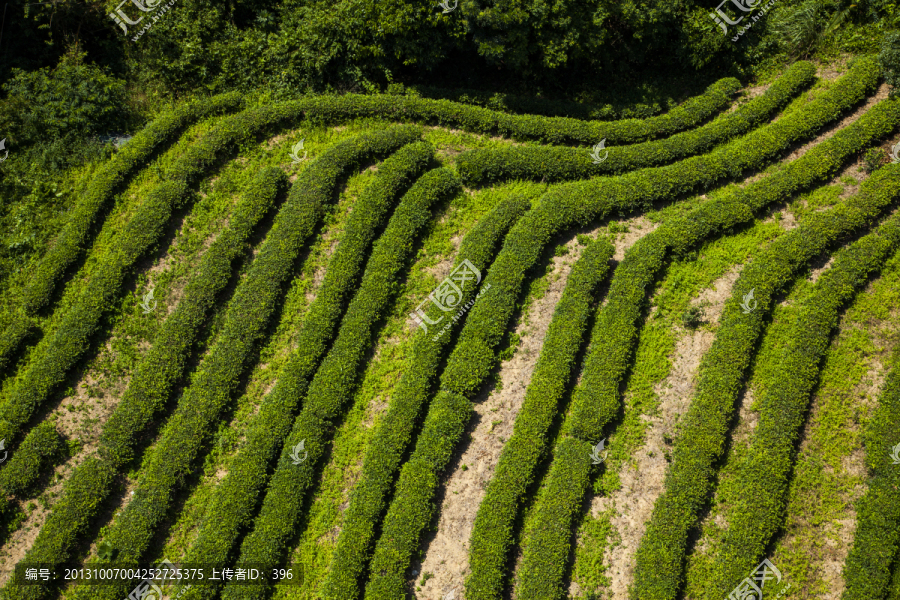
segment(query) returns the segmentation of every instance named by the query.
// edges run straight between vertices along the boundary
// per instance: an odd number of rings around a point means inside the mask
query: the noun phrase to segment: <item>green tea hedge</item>
[[[838,172],[843,164],[872,142],[883,137],[900,123],[900,103],[881,102],[854,123],[815,147],[781,171],[736,191],[721,200],[707,202],[687,214],[667,222],[654,232],[638,241],[629,251],[616,270],[608,295],[608,301],[598,315],[580,383],[575,392],[569,417],[564,426],[564,434],[593,443],[602,438],[604,430],[620,409],[620,389],[637,337],[642,305],[646,298],[646,288],[652,285],[668,254],[688,251],[702,240],[734,226],[751,221],[754,213],[767,206],[786,201],[796,192],[828,180]],[[558,513],[557,544],[570,539],[569,515],[563,510]],[[564,463],[566,459],[558,457],[551,466],[551,478],[557,473],[578,473],[575,465]],[[588,491],[589,477],[567,479],[573,490]],[[534,570],[534,576],[547,578],[550,574]],[[829,212],[822,219],[831,220],[834,214]],[[535,556],[535,565],[543,559]]]
[[[900,217],[894,217],[838,254],[834,264],[822,274],[804,305],[780,358],[774,381],[759,401],[759,421],[752,434],[749,447],[738,463],[736,484],[742,493],[727,509],[727,528],[717,549],[710,579],[703,589],[711,599],[726,595],[765,557],[765,550],[774,535],[782,525],[788,486],[795,459],[795,447],[805,420],[812,391],[818,379],[820,365],[843,309],[900,244]],[[869,222],[900,196],[900,165],[890,165],[877,171],[864,184],[859,195],[832,210],[812,215],[793,232],[799,235],[817,236],[831,227],[841,233],[859,229],[859,223]]]
[[[417,549],[422,531],[430,521],[435,507],[432,500],[441,481],[439,474],[453,455],[457,442],[463,434],[473,411],[472,403],[461,395],[446,389],[440,389],[430,406],[412,457],[402,467],[394,498],[385,517],[381,535],[377,542],[369,570],[369,579],[365,589],[365,600],[393,600],[404,597],[406,586],[405,574]]]
[[[447,88],[419,85],[411,85],[404,90],[407,95],[446,100],[490,108],[512,113],[574,118],[584,120],[598,120],[607,121],[632,118],[645,119],[656,115],[663,111],[659,104],[639,104],[614,106],[609,104],[603,105],[499,93],[495,94],[470,88]]]
[[[570,484],[571,481],[583,481],[587,479],[592,468],[592,447],[590,443],[565,436],[555,448],[556,459],[553,466],[565,464],[565,468],[554,468],[549,475],[533,517],[525,533],[521,565],[517,572],[516,597],[523,600],[527,599],[554,600],[565,597],[564,575],[567,567],[571,547],[569,541],[575,519],[581,509],[584,490]]]
[[[247,242],[257,225],[288,186],[287,177],[277,167],[261,171],[242,195],[230,217],[228,226],[212,243],[185,287],[182,299],[164,322],[150,349],[137,367],[115,410],[104,425],[100,440],[99,459],[91,458],[77,468],[63,488],[63,498],[50,514],[27,558],[39,557],[42,562],[60,563],[70,558],[71,544],[94,516],[98,504],[110,495],[113,476],[130,462],[153,420],[158,417],[175,384],[183,374],[191,348],[214,306],[218,293],[224,289],[231,276],[233,263],[247,248]],[[92,478],[94,482],[91,502],[69,502],[65,499],[71,494],[77,494]],[[17,590],[10,584],[7,593],[41,597],[44,592],[42,586],[28,586]]]
[[[300,330],[297,349],[279,374],[276,385],[260,404],[258,414],[251,422],[243,443],[231,463],[228,474],[213,491],[197,536],[186,552],[184,562],[195,564],[224,564],[238,537],[251,520],[254,504],[246,500],[257,496],[266,484],[270,466],[277,456],[319,361],[337,332],[337,324],[356,288],[375,235],[383,225],[402,186],[421,174],[432,160],[435,149],[427,142],[417,142],[403,147],[384,161],[380,167],[375,181],[363,191],[349,217],[340,241],[328,264],[324,278]],[[188,600],[214,594],[216,586],[195,586],[185,592],[182,598]]]
[[[438,368],[451,340],[451,335],[440,335],[435,339],[435,327],[442,327],[444,318],[452,328],[459,323],[429,302],[426,314],[430,321],[439,321],[431,329],[418,332],[414,340],[409,359],[399,382],[393,391],[390,405],[375,430],[372,441],[364,457],[361,475],[353,490],[322,590],[322,597],[327,600],[351,600],[359,597],[361,591],[359,582],[367,564],[377,526],[385,510],[390,492],[403,457],[412,442],[413,433],[436,380]],[[500,240],[528,208],[528,201],[520,196],[513,196],[499,205],[480,221],[463,238],[454,269],[460,266],[463,260],[469,260],[480,272],[485,271],[498,248]],[[475,287],[464,287],[458,306],[468,305],[475,297]]]
[[[555,144],[571,144],[594,145],[604,138],[611,144],[627,144],[664,136],[699,125],[728,106],[732,97],[742,86],[735,78],[725,78],[711,85],[703,95],[691,99],[663,115],[646,119],[633,119],[611,122],[587,122],[576,119],[530,115],[516,115],[443,100],[390,95],[367,95],[347,94],[340,96],[323,96],[295,101],[312,121],[322,123],[334,123],[361,117],[373,117],[402,122],[406,121],[456,127],[472,132],[488,134],[498,134],[520,140],[533,140]]]
[[[872,223],[900,194],[900,184],[891,168],[885,176],[868,179],[861,194],[871,194],[872,201],[858,200],[859,210],[828,212],[774,241],[757,260],[745,267],[734,287],[733,297],[726,303],[715,340],[701,362],[696,393],[689,409],[683,418],[678,438],[674,444],[672,464],[666,478],[665,491],[656,502],[652,516],[637,553],[635,587],[641,600],[674,600],[683,581],[683,567],[689,534],[707,500],[715,475],[715,466],[722,454],[737,395],[740,391],[756,342],[762,331],[774,297],[813,259],[842,237]],[[759,308],[745,315],[740,308],[741,298],[753,289]]]
[[[27,323],[26,318],[33,315],[48,304],[70,266],[90,243],[91,233],[100,214],[123,184],[155,154],[174,141],[188,126],[206,117],[235,111],[243,105],[242,95],[236,93],[228,93],[205,100],[185,104],[173,110],[165,112],[138,133],[108,162],[93,177],[85,193],[72,210],[72,215],[43,257],[34,266],[22,296],[21,313],[0,338],[0,369],[24,338],[23,330]]]
[[[296,529],[305,496],[317,478],[319,464],[337,424],[351,398],[367,352],[374,341],[380,320],[384,317],[397,287],[397,281],[412,255],[416,240],[431,217],[432,207],[439,201],[459,193],[462,184],[450,170],[441,168],[430,171],[421,177],[406,194],[374,247],[360,285],[342,321],[337,338],[312,380],[305,404],[295,422],[267,488],[262,507],[241,547],[238,563],[252,563],[275,567],[280,564]],[[229,584],[222,591],[223,600],[262,598],[266,593],[266,587]],[[306,460],[295,465],[290,454],[302,442]]]
[[[535,469],[546,450],[548,432],[575,369],[575,359],[582,342],[597,288],[607,273],[614,248],[604,240],[589,245],[571,271],[562,296],[555,310],[521,407],[516,417],[513,433],[505,445],[476,516],[470,540],[469,555],[470,574],[466,582],[466,599],[471,600],[497,599],[502,596],[509,551],[513,543],[513,527],[526,491],[534,480]]]
[[[32,429],[15,451],[7,451],[11,456],[0,473],[0,514],[7,510],[10,495],[25,499],[27,493],[43,474],[51,470],[56,462],[63,457],[66,449],[65,441],[51,422],[44,421]]]
[[[894,357],[879,399],[879,404],[865,430],[866,463],[871,475],[866,492],[856,505],[857,526],[853,543],[845,562],[843,573],[845,585],[842,600],[892,599],[900,595],[900,494],[900,467],[892,462],[893,448],[900,444],[900,351]],[[893,567],[893,586],[891,571]]]
[[[587,149],[546,146],[529,146],[477,149],[464,152],[457,157],[457,167],[465,185],[483,185],[514,179],[555,182],[582,179],[661,165],[708,151],[717,145],[739,136],[768,121],[794,97],[815,79],[815,68],[810,62],[800,61],[791,66],[764,94],[753,99],[735,111],[723,114],[711,122],[695,129],[677,134],[662,140],[657,140],[626,146],[613,146],[600,153],[607,158],[596,164]]]

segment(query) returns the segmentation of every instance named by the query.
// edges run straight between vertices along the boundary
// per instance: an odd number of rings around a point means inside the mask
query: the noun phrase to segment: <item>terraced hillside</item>
[[[142,577],[114,577],[97,586],[105,568],[172,563],[206,569],[255,568],[282,580],[250,585],[236,577],[163,587],[166,597],[187,599],[470,600],[588,598],[653,600],[746,598],[900,600],[900,166],[887,157],[900,129],[900,101],[890,99],[874,58],[862,57],[828,69],[801,61],[754,89],[725,78],[667,113],[640,120],[601,121],[503,113],[450,101],[402,96],[326,96],[252,106],[239,95],[218,96],[162,115],[82,181],[79,200],[44,257],[9,284],[0,316],[2,499],[2,598],[110,600],[141,595]],[[882,147],[882,165],[864,168],[862,154]],[[28,567],[48,569],[57,579],[25,578]],[[61,580],[74,567],[82,581]]]

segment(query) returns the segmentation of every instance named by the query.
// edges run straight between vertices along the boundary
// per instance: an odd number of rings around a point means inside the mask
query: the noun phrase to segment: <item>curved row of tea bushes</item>
[[[548,432],[555,418],[566,389],[575,370],[576,355],[581,345],[597,290],[608,271],[614,248],[607,243],[591,243],[573,267],[562,296],[555,310],[521,407],[517,415],[512,435],[505,445],[476,516],[470,539],[469,556],[470,574],[466,582],[466,596],[468,600],[497,599],[502,595],[509,552],[514,540],[514,524],[527,489],[534,482],[534,473],[546,447]]]
[[[154,188],[112,245],[100,258],[92,275],[61,319],[56,331],[44,337],[33,352],[34,358],[29,362],[23,375],[15,384],[6,402],[0,405],[0,438],[11,444],[21,435],[22,429],[55,388],[61,384],[69,371],[88,348],[91,336],[96,330],[103,316],[118,300],[125,279],[131,273],[136,261],[159,241],[174,210],[189,198],[189,191],[184,182],[164,182]]]
[[[355,118],[373,117],[403,122],[408,121],[456,127],[475,133],[498,134],[520,140],[533,140],[554,144],[593,145],[605,138],[610,144],[626,144],[669,135],[699,125],[728,106],[733,96],[742,86],[735,78],[725,78],[711,85],[702,95],[689,100],[665,114],[647,119],[633,119],[611,122],[587,122],[576,119],[511,114],[443,100],[390,95],[376,95],[372,96],[352,94],[318,97],[296,101],[306,112],[306,116],[314,122],[333,123]]]
[[[879,399],[879,404],[866,428],[865,435],[866,462],[871,474],[866,492],[856,505],[856,529],[852,546],[847,557],[843,571],[845,586],[841,600],[865,600],[891,598],[891,569],[893,565],[896,580],[900,583],[900,569],[898,559],[900,555],[900,468],[891,458],[900,440],[900,352],[896,352]],[[899,585],[893,595],[900,593]]]
[[[9,324],[0,337],[0,369],[4,369],[9,365],[25,339],[36,329],[36,324],[33,318],[28,317],[21,314],[18,314],[13,316]]]
[[[385,517],[381,535],[378,539],[369,569],[369,580],[366,586],[364,598],[368,600],[401,599],[406,588],[406,573],[417,549],[422,531],[432,519],[435,507],[432,499],[441,483],[440,474],[453,456],[457,442],[462,437],[473,411],[473,404],[462,395],[442,388],[431,402],[412,457],[403,465],[394,498]]]
[[[204,254],[199,265],[185,286],[182,297],[171,314],[165,320],[151,347],[136,369],[125,391],[112,414],[104,425],[101,433],[99,455],[117,469],[121,469],[133,460],[140,441],[154,419],[158,418],[177,381],[183,376],[188,358],[200,331],[212,312],[219,294],[226,286],[232,275],[235,262],[248,249],[248,241],[259,223],[289,188],[287,176],[279,169],[274,167],[261,170],[242,195],[229,219],[228,227],[219,234]]]
[[[894,561],[893,573],[889,589],[886,600],[900,600],[900,559]]]
[[[206,117],[237,111],[243,106],[243,99],[239,93],[228,93],[204,100],[188,103],[161,115],[138,133],[93,176],[83,196],[72,210],[71,216],[46,253],[34,267],[22,296],[21,311],[2,335],[3,341],[0,345],[0,369],[24,338],[23,328],[27,325],[27,318],[47,306],[67,271],[90,242],[90,233],[97,223],[98,217],[121,185],[155,154],[172,142],[190,125]]]
[[[832,267],[823,273],[803,307],[778,364],[774,382],[766,391],[759,405],[759,421],[753,432],[747,454],[741,456],[736,481],[741,494],[727,509],[727,528],[717,549],[710,578],[703,591],[712,599],[727,595],[764,558],[766,547],[782,525],[788,486],[794,463],[795,445],[800,435],[813,389],[818,378],[820,364],[843,309],[900,244],[900,217],[894,217],[837,255]],[[801,226],[807,236],[818,234],[817,229],[825,230],[836,221],[841,222],[845,231],[851,223],[870,220],[870,214],[900,195],[900,168],[885,168],[876,172],[867,182],[874,185],[856,199],[861,203],[849,202],[825,213],[812,214]]]
[[[459,322],[429,302],[424,312],[430,321],[438,321],[428,329],[417,333],[401,378],[393,392],[388,410],[377,426],[364,458],[360,477],[352,492],[321,593],[324,600],[354,600],[360,596],[360,581],[366,568],[377,526],[385,510],[389,495],[404,455],[410,447],[415,427],[436,381],[438,368],[452,339],[452,331],[437,336],[438,329],[450,325],[452,329]],[[527,198],[514,196],[501,203],[471,229],[462,240],[454,269],[468,260],[483,274],[493,258],[503,237],[529,207]],[[466,306],[475,300],[476,287],[462,287],[463,294],[457,306]]]
[[[665,244],[674,252],[686,252],[702,240],[720,231],[752,219],[752,214],[781,202],[785,202],[798,192],[811,189],[833,178],[845,163],[874,142],[883,139],[900,125],[900,103],[882,100],[854,122],[812,148],[801,157],[791,162],[783,169],[735,191],[722,201],[707,202],[686,215],[663,224],[658,230],[639,241],[635,249],[654,243],[646,240],[665,236]],[[598,318],[598,327],[604,318],[611,319],[596,340],[586,360],[582,381],[573,398],[567,429],[571,435],[588,441],[600,439],[604,428],[619,409],[618,388],[626,371],[637,334],[636,308],[631,300],[623,307]],[[634,274],[633,279],[647,285],[654,281]],[[630,260],[628,254],[619,269]],[[616,297],[610,290],[610,301]]]
[[[505,94],[494,94],[480,90],[465,88],[444,88],[433,86],[409,85],[405,95],[447,100],[460,103],[493,108],[501,105],[503,111],[512,113],[574,118],[584,120],[607,121],[632,118],[645,119],[661,113],[662,109],[659,104],[605,105]]]
[[[767,125],[709,154],[692,158],[667,166],[640,170],[620,176],[561,185],[548,191],[538,208],[529,212],[511,232],[487,280],[499,292],[492,295],[490,302],[479,303],[468,318],[478,324],[465,328],[442,378],[448,388],[467,397],[475,393],[494,366],[495,358],[493,350],[503,337],[527,270],[535,264],[541,252],[552,236],[573,226],[584,225],[607,216],[614,210],[625,211],[648,206],[657,201],[674,199],[688,193],[709,189],[725,180],[737,178],[750,170],[759,170],[791,145],[812,135],[861,100],[877,86],[880,71],[874,60],[860,59],[849,72],[818,98],[772,124]]]
[[[705,152],[726,141],[735,138],[768,121],[815,79],[815,68],[810,62],[802,61],[794,64],[762,95],[753,99],[735,111],[723,114],[703,126],[662,139],[626,146],[613,146],[600,153],[602,162],[596,163],[588,149],[547,146],[524,146],[493,149],[477,149],[464,152],[457,157],[457,168],[465,185],[484,185],[514,179],[554,182],[582,179],[661,165]]]
[[[441,168],[430,171],[421,177],[406,194],[374,247],[358,290],[344,316],[337,338],[311,382],[306,401],[285,444],[277,466],[268,485],[260,512],[241,546],[238,563],[259,564],[274,568],[282,562],[296,529],[306,494],[318,479],[319,465],[334,431],[351,399],[367,352],[374,342],[380,321],[385,317],[397,288],[397,282],[413,254],[416,242],[432,215],[432,208],[440,201],[459,193],[462,188],[457,176],[448,169]],[[266,596],[266,587],[241,585],[230,582],[222,591],[223,600],[262,598]],[[291,455],[295,448],[303,449],[305,458],[300,464],[294,464]]]
[[[230,217],[228,228],[221,232],[206,251],[199,265],[185,286],[182,298],[164,322],[146,355],[140,362],[114,411],[103,427],[98,454],[79,465],[64,486],[61,498],[49,515],[25,561],[59,564],[71,559],[74,545],[96,515],[99,506],[110,494],[115,476],[134,459],[136,450],[147,435],[152,421],[158,417],[176,382],[182,377],[191,349],[214,307],[217,297],[230,280],[235,260],[247,250],[247,242],[259,223],[288,187],[287,178],[279,168],[261,170],[242,195]],[[43,586],[25,586],[17,588],[11,583],[6,590],[11,598],[42,598],[46,592]],[[316,170],[317,161],[308,168]]]
[[[620,409],[620,390],[638,334],[642,303],[646,296],[645,290],[652,285],[669,252],[684,253],[703,240],[724,230],[751,221],[754,213],[768,206],[787,201],[797,192],[827,181],[839,172],[841,166],[874,141],[882,138],[900,124],[900,104],[890,101],[879,103],[855,122],[813,148],[781,171],[734,192],[724,199],[707,202],[685,215],[664,223],[659,229],[638,241],[616,270],[608,296],[609,300],[598,316],[581,381],[574,394],[570,416],[564,427],[565,434],[593,443],[603,438],[603,431]],[[552,596],[561,585],[560,574],[548,563],[550,555],[537,552],[546,545],[551,550],[570,541],[572,521],[569,512],[561,511],[557,514],[556,538],[553,544],[534,545],[535,552],[526,555],[522,562],[530,567],[522,576],[534,578],[524,583],[527,589],[537,590],[530,598],[540,598],[542,590]],[[551,477],[565,477],[571,487],[587,493],[589,477],[577,478],[573,475],[581,472],[579,463],[566,464],[564,458],[557,458],[551,467]]]
[[[745,267],[735,285],[733,297],[726,303],[715,340],[701,361],[696,394],[684,418],[672,452],[673,460],[666,477],[665,490],[656,502],[652,516],[638,550],[635,581],[638,597],[642,600],[674,600],[683,580],[683,569],[690,531],[696,524],[711,489],[717,462],[722,456],[735,402],[753,354],[754,346],[762,332],[775,295],[781,292],[809,262],[841,238],[868,226],[900,195],[900,181],[892,169],[885,172],[890,176],[872,177],[864,183],[856,201],[847,203],[860,209],[843,220],[840,211],[830,211],[775,240],[757,260]],[[759,308],[745,315],[740,307],[741,298],[752,290]]]
[[[474,306],[441,378],[441,387],[465,398],[473,396],[489,375],[497,359],[495,349],[504,335],[527,271],[535,264],[544,248],[554,235],[572,226],[583,225],[605,217],[613,209],[629,209],[648,201],[663,199],[712,186],[720,179],[738,176],[752,168],[759,168],[786,148],[833,121],[877,86],[880,70],[872,59],[859,59],[849,72],[820,97],[794,112],[712,153],[668,166],[642,170],[619,177],[562,185],[547,193],[538,208],[531,211],[513,228],[485,281],[495,292]],[[413,529],[422,532],[428,521],[415,520],[416,512],[404,507],[431,503],[434,487],[419,484],[428,461],[415,462],[419,450],[417,445],[409,464],[403,468],[395,497],[389,509],[381,539],[376,546],[371,577],[366,593],[379,600],[396,596],[402,588],[403,574],[409,565],[397,560],[396,542],[381,542],[398,536],[386,529],[392,519],[398,529]],[[408,538],[409,547],[400,554],[409,558],[418,543],[418,538]],[[435,479],[442,466],[434,463],[428,480]],[[373,568],[377,559],[383,565],[378,569]],[[458,439],[446,443],[455,444]]]
[[[274,388],[260,403],[257,416],[251,421],[243,443],[230,463],[228,473],[213,491],[197,536],[188,549],[183,562],[194,564],[224,564],[243,530],[251,520],[254,503],[246,501],[260,494],[267,481],[271,464],[275,460],[318,364],[337,332],[337,325],[356,288],[376,234],[384,224],[401,187],[424,172],[433,157],[434,149],[429,143],[420,141],[403,147],[381,164],[375,181],[364,189],[350,214],[339,243],[328,263],[322,283],[300,329],[296,349],[279,375]],[[214,585],[191,587],[181,598],[185,600],[212,596],[217,589]]]
[[[471,401],[447,385],[448,366],[441,378],[441,389],[431,404],[412,456],[402,468],[394,499],[385,517],[381,536],[378,540],[370,567],[370,579],[365,591],[365,600],[384,600],[398,597],[405,585],[405,574],[416,550],[423,530],[430,521],[434,509],[433,500],[441,481],[440,474],[447,465],[468,422],[473,409]],[[613,250],[608,240],[600,239],[592,248],[593,258],[610,257]],[[488,305],[501,290],[491,289],[491,293],[473,307],[472,314],[479,305]],[[480,326],[470,315],[463,330],[462,339],[469,328]],[[485,281],[485,287],[489,284],[498,264],[494,265]],[[504,251],[510,246],[510,235],[504,245]],[[455,352],[450,356],[450,364],[453,364]],[[519,223],[526,222],[528,215]]]
[[[15,452],[4,451],[4,460],[8,454],[13,454],[0,473],[0,515],[7,511],[10,496],[23,498],[41,476],[51,470],[56,461],[62,457],[66,449],[65,441],[51,422],[44,421],[32,429],[19,446]]]
[[[112,523],[105,537],[117,551],[121,561],[141,561],[159,524],[164,521],[175,492],[179,489],[215,429],[214,425],[226,407],[257,346],[264,337],[269,320],[281,301],[301,250],[312,236],[349,161],[326,161],[315,177],[307,169],[294,185],[246,276],[241,280],[227,309],[221,330],[185,390],[174,413],[145,462],[131,500]],[[430,156],[429,150],[418,147],[411,153],[404,153],[401,160],[382,167],[371,186],[375,205],[391,203],[423,168]],[[382,144],[391,148],[396,139],[407,139],[421,132],[417,127],[398,127],[383,133],[361,136],[345,143],[335,154],[340,158],[344,152],[360,159],[360,149]],[[114,600],[128,585],[124,584],[81,587],[75,597]]]
[[[207,172],[215,167],[241,143],[291,122],[303,114],[294,105],[282,104],[252,109],[225,119],[199,141],[191,145],[166,175],[166,181],[153,189],[109,250],[104,253],[91,278],[80,290],[73,306],[68,308],[61,324],[53,334],[44,337],[36,348],[23,376],[0,411],[0,439],[12,440],[36,408],[43,403],[88,346],[90,334],[94,332],[101,317],[117,298],[121,290],[121,283],[137,261],[159,238],[176,202],[185,203],[190,188]]]

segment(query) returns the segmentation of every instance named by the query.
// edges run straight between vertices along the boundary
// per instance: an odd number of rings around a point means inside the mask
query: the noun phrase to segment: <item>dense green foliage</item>
[[[408,365],[394,392],[388,411],[376,430],[373,443],[363,460],[362,474],[352,493],[349,506],[322,591],[323,598],[330,600],[350,600],[360,595],[359,581],[365,569],[376,529],[386,507],[389,493],[404,455],[413,439],[413,432],[434,385],[439,365],[452,339],[452,335],[436,335],[433,329],[417,333]],[[467,259],[481,272],[487,268],[503,237],[528,208],[527,200],[513,195],[485,217],[463,239],[454,269]],[[451,328],[458,324],[430,303],[425,313],[430,320],[441,322],[437,317],[447,318]],[[475,298],[475,287],[465,287],[457,306],[465,306]]]

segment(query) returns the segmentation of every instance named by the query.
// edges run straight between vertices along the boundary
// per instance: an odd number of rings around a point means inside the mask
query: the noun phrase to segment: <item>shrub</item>
[[[365,354],[374,340],[377,325],[385,314],[396,288],[395,283],[412,254],[414,243],[431,216],[431,209],[438,200],[452,196],[462,190],[458,178],[448,169],[435,169],[422,176],[406,194],[374,247],[358,291],[347,310],[335,342],[310,384],[306,403],[295,421],[267,490],[260,513],[242,544],[238,563],[259,564],[274,567],[280,563],[296,528],[304,498],[317,476],[318,465],[333,432],[351,397]],[[264,586],[227,584],[222,593],[223,600],[262,598],[265,594]],[[309,458],[296,466],[290,458],[291,450],[302,442]]]
[[[735,111],[723,114],[711,122],[692,130],[676,134],[668,138],[626,146],[615,146],[606,149],[606,159],[596,164],[587,149],[562,147],[528,146],[478,149],[464,152],[456,158],[462,180],[469,185],[479,185],[513,179],[524,179],[551,182],[582,179],[610,173],[618,173],[665,164],[710,150],[719,144],[739,136],[768,121],[816,77],[812,63],[798,62],[793,65],[762,95],[755,98]]]
[[[703,323],[704,311],[702,307],[694,305],[696,306],[691,306],[682,313],[681,320],[683,327],[690,329],[694,329]]]
[[[387,412],[379,422],[363,461],[361,477],[354,488],[321,593],[325,600],[348,600],[359,596],[359,582],[366,565],[377,526],[383,514],[397,471],[413,437],[413,432],[436,378],[438,368],[452,338],[448,333],[436,336],[433,330],[417,332],[408,363],[394,391]],[[463,238],[454,269],[467,259],[483,272],[490,262],[502,237],[528,208],[528,203],[523,197],[513,196],[496,207]],[[442,314],[437,307],[429,305],[426,314],[431,322],[446,317],[452,329],[457,322]],[[466,305],[474,299],[475,288],[464,287],[458,306]]]
[[[477,513],[470,540],[469,563],[471,573],[466,582],[466,599],[483,600],[501,598],[508,554],[513,542],[513,525],[526,491],[533,481],[535,470],[546,449],[548,434],[575,368],[576,355],[581,345],[597,289],[608,271],[614,249],[609,242],[602,238],[587,247],[569,275],[562,297],[555,310],[540,354],[515,423],[513,434],[504,447],[497,466]]]
[[[257,416],[251,422],[244,443],[230,464],[229,472],[213,492],[199,534],[189,548],[184,562],[198,564],[220,564],[226,562],[236,540],[251,520],[254,505],[245,499],[259,494],[267,481],[271,464],[277,457],[297,409],[305,397],[309,383],[330,342],[334,339],[338,322],[358,283],[374,237],[386,220],[390,210],[404,188],[426,169],[433,157],[434,149],[428,142],[417,142],[403,147],[381,164],[374,182],[365,188],[351,213],[339,243],[329,263],[322,283],[302,325],[296,351],[279,374],[275,387],[261,402]],[[199,586],[182,596],[187,600],[201,593]],[[202,593],[210,593],[208,586]]]
[[[870,174],[881,166],[884,161],[884,151],[880,148],[869,148],[864,155],[864,169],[867,174]]]
[[[569,535],[576,517],[580,511],[584,490],[572,485],[571,481],[586,481],[592,468],[592,445],[584,441],[567,437],[562,439],[556,448],[554,466],[565,464],[565,468],[554,468],[549,475],[535,512],[525,533],[522,561],[517,573],[516,597],[522,600],[555,600],[564,597],[563,577],[567,566],[570,552]],[[560,527],[566,534],[560,535]]]
[[[900,167],[880,171],[865,183],[856,203],[846,211],[837,209],[816,215],[808,223],[774,241],[759,258],[745,268],[735,286],[732,299],[726,304],[715,341],[701,362],[696,394],[683,420],[663,495],[658,499],[637,554],[636,588],[640,597],[653,600],[674,599],[683,579],[682,569],[690,529],[694,526],[711,487],[716,461],[721,457],[736,398],[774,296],[814,258],[841,237],[870,225],[900,194]],[[759,308],[748,314],[742,314],[738,300],[751,289],[755,290]]]
[[[443,388],[437,394],[430,406],[412,456],[402,467],[394,499],[385,517],[381,535],[376,545],[369,571],[369,578],[365,591],[366,600],[393,600],[402,596],[406,582],[405,573],[417,548],[423,528],[430,522],[434,508],[432,499],[440,482],[439,472],[447,465],[454,452],[455,446],[465,430],[473,409],[471,402],[463,396]]]
[[[14,452],[9,453],[13,455],[0,473],[0,513],[7,512],[9,501],[8,495],[24,499],[41,476],[52,469],[55,463],[65,455],[66,447],[64,440],[52,423],[45,421],[33,428]]]
[[[885,82],[891,86],[890,96],[895,97],[900,87],[900,32],[894,31],[886,34],[883,39],[881,48],[878,59]]]
[[[492,94],[479,90],[463,88],[443,88],[431,86],[411,86],[409,93],[427,98],[451,100],[458,103],[470,104],[513,113],[565,117],[587,120],[610,120],[634,118],[645,119],[662,112],[662,107],[657,103],[650,105],[640,103],[632,105],[602,105],[554,100],[509,94]],[[404,93],[403,87],[401,83],[396,93]],[[389,94],[391,89],[395,84],[388,85]]]
[[[4,134],[9,136],[10,143],[23,147],[42,141],[64,138],[75,148],[85,140],[79,138],[107,131],[122,131],[134,117],[122,107],[127,105],[126,82],[115,78],[99,67],[84,62],[85,53],[67,53],[55,68],[44,68],[28,72],[13,67],[9,80],[2,86],[9,104],[15,105],[16,110],[0,110]]]

